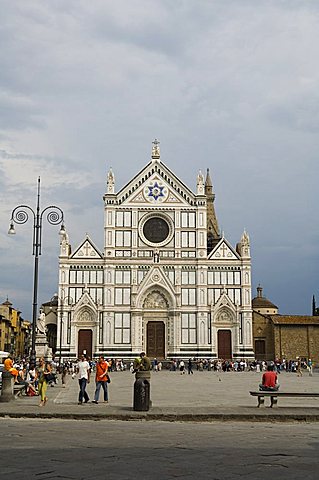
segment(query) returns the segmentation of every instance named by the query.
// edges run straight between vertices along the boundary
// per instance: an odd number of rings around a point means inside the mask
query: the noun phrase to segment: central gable
[[[175,176],[162,162],[152,161],[136,176],[124,187],[117,193],[117,203],[120,205],[149,205],[156,206],[160,205],[171,206],[196,206],[196,199],[194,193]]]

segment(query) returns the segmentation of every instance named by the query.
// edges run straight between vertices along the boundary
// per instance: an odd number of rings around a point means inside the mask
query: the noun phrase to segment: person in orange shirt
[[[96,388],[94,396],[94,400],[91,402],[98,405],[99,396],[101,387],[103,388],[104,396],[104,403],[108,403],[108,389],[107,385],[109,381],[109,377],[108,372],[109,364],[105,361],[103,356],[100,356],[98,361],[96,365],[96,374],[95,378],[96,384]]]
[[[4,370],[10,372],[10,374],[14,376],[15,380],[15,382],[17,378],[19,373],[17,369],[13,367],[13,361],[9,355],[4,362]]]

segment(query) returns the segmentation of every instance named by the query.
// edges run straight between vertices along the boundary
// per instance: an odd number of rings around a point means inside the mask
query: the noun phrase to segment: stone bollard
[[[14,391],[14,378],[12,374],[11,376],[11,373],[7,371],[3,371],[2,374],[2,387],[0,399],[0,402],[9,402],[15,400]]]
[[[150,385],[151,371],[138,371],[135,375],[136,379],[134,385],[134,398],[133,407],[134,411],[148,411],[151,405],[150,394]]]

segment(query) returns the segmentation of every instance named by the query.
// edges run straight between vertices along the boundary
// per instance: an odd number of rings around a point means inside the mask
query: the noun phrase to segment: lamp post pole
[[[64,215],[62,210],[58,207],[53,205],[45,207],[41,212],[40,207],[40,177],[38,177],[37,190],[37,200],[35,212],[29,205],[20,205],[14,208],[11,215],[9,234],[16,234],[14,224],[23,224],[27,222],[31,212],[31,219],[33,215],[33,249],[32,253],[34,257],[33,295],[32,312],[31,350],[30,361],[30,368],[34,368],[36,363],[36,352],[35,348],[36,336],[36,325],[37,313],[38,295],[39,273],[39,256],[41,255],[43,215],[46,211],[46,218],[48,222],[53,225],[57,225],[61,224],[61,232],[65,231],[64,224]]]

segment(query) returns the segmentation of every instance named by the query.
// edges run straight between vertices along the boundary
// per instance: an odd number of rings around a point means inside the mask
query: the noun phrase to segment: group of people
[[[77,374],[80,390],[79,388],[78,404],[81,405],[90,401],[89,396],[86,389],[88,384],[89,384],[92,370],[95,370],[95,391],[92,403],[97,404],[99,403],[100,391],[103,390],[103,395],[104,403],[108,403],[108,385],[111,381],[110,375],[110,371],[112,367],[112,363],[110,361],[106,361],[102,355],[100,356],[98,361],[93,363],[89,361],[86,355],[82,354],[79,361],[76,365],[76,370],[73,375],[74,379]],[[142,370],[143,371],[149,371],[151,368],[151,360],[146,356],[145,352],[141,352],[140,356],[135,359],[131,366],[132,373]]]
[[[170,360],[170,371],[179,371],[182,375],[186,373],[192,375],[195,368],[200,371],[204,370],[221,372],[250,370],[262,373],[262,383],[258,386],[260,390],[279,390],[278,375],[281,371],[295,371],[299,377],[306,367],[309,371],[309,375],[312,375],[313,364],[311,360],[305,361],[298,356],[294,362],[279,361],[265,362],[252,361],[248,366],[245,360],[231,362],[227,360],[217,359],[206,360],[191,358],[187,360]],[[110,376],[110,371],[122,371],[126,369],[125,362],[116,360],[107,360],[101,355],[97,361],[92,362],[83,353],[77,363],[67,362],[58,367],[57,371],[61,374],[62,386],[65,386],[66,374],[72,374],[72,378],[78,378],[79,385],[78,404],[81,405],[90,401],[86,388],[90,381],[91,374],[95,372],[95,391],[92,403],[98,404],[101,390],[102,388],[104,403],[108,403],[108,385],[111,381]],[[32,396],[37,394],[40,398],[39,406],[42,407],[48,402],[47,391],[48,384],[53,386],[56,381],[56,363],[47,361],[42,357],[35,368],[31,368],[25,364],[14,364],[12,359],[9,355],[4,362],[4,370],[8,371],[14,378],[14,382],[25,387],[25,394]],[[130,371],[134,373],[141,370],[152,370],[156,372],[162,370],[162,362],[155,358],[151,361],[143,351],[130,365]]]
[[[13,363],[13,360],[10,355],[4,360],[4,370],[9,372],[14,379],[14,384],[21,385],[24,387],[24,392],[26,395],[33,396],[37,395],[40,396],[40,401],[39,406],[41,407],[45,405],[48,399],[46,393],[48,383],[54,379],[50,362],[46,362],[44,358],[40,358],[38,365],[33,368],[29,368],[25,365],[21,366]]]
[[[91,403],[98,404],[99,402],[100,391],[102,387],[103,393],[104,403],[108,403],[108,383],[110,383],[109,364],[104,358],[104,356],[100,356],[98,360],[95,365],[95,383],[96,385],[93,402]],[[81,405],[89,402],[89,396],[86,390],[87,384],[91,383],[90,382],[91,370],[91,365],[86,356],[82,354],[79,361],[76,366],[76,371],[73,375],[73,379],[77,374],[80,389],[78,399],[78,404]]]

